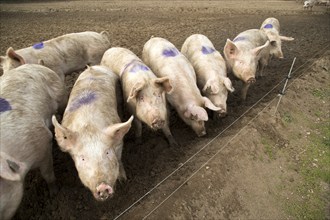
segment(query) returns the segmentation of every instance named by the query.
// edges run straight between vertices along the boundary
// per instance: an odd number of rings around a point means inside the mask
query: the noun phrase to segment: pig
[[[304,3],[303,8],[308,10],[309,8],[311,11],[316,2],[313,0],[308,0],[304,1]]]
[[[219,52],[215,48],[211,41],[204,35],[200,34],[193,34],[187,38],[182,46],[181,53],[186,56],[194,68],[196,75],[197,80],[197,84],[203,95],[210,99],[213,104],[221,109],[217,113],[217,117],[224,117],[227,113],[227,107],[226,100],[227,102],[228,91],[233,92],[234,90],[231,81],[227,76],[227,70],[225,61]]]
[[[179,116],[186,124],[190,126],[199,137],[206,135],[205,123],[208,119],[208,115],[204,107],[214,111],[218,111],[221,109],[215,106],[208,98],[201,95],[196,83],[196,76],[192,66],[184,55],[178,51],[178,49],[169,41],[163,38],[153,37],[144,44],[142,55],[142,59],[152,70],[158,77],[168,77],[172,86],[172,90],[170,94],[165,94],[168,101],[176,110]]]
[[[92,193],[95,199],[99,201],[104,201],[113,196],[114,192],[114,187],[117,179],[122,181],[126,179],[126,174],[121,159],[124,135],[129,131],[133,119],[133,115],[128,121],[122,123],[117,113],[116,86],[119,79],[111,70],[103,66],[98,65],[89,67],[80,74],[73,87],[69,99],[68,104],[65,110],[61,124],[57,120],[55,116],[52,117],[52,121],[55,128],[55,134],[56,140],[60,148],[64,152],[68,152],[74,161],[79,177],[82,182]]]
[[[235,37],[233,41],[228,38],[224,48],[224,54],[226,61],[228,71],[232,72],[237,78],[243,81],[243,87],[241,90],[241,96],[242,100],[246,100],[247,91],[250,85],[256,82],[256,75],[257,67],[259,67],[259,74],[262,75],[263,70],[268,64],[270,53],[269,45],[270,43],[267,36],[263,31],[256,29],[251,29],[241,33]]]
[[[3,70],[3,73],[25,63],[38,63],[38,60],[42,59],[44,61],[44,65],[61,75],[63,80],[66,74],[85,68],[86,64],[93,65],[99,64],[103,54],[110,46],[108,34],[105,30],[100,33],[89,31],[85,32],[66,34],[43,42],[37,43],[32,46],[14,51],[12,47],[8,48],[5,56],[0,56],[0,66]]]
[[[270,56],[273,57],[273,56],[277,58],[283,59],[284,58],[283,53],[281,47],[281,41],[292,41],[295,39],[291,37],[281,36],[280,33],[280,25],[278,19],[271,17],[266,19],[265,19],[260,28],[260,30],[264,31],[266,34],[270,42]]]
[[[42,176],[48,184],[50,195],[53,196],[57,190],[53,168],[52,149],[52,144],[53,136],[51,130],[51,117],[61,109],[65,108],[66,95],[64,82],[55,72],[46,67],[36,64],[25,64],[8,71],[0,77],[0,119],[1,123],[0,130],[0,144],[1,142],[0,154],[0,219],[10,219],[15,213],[23,197],[24,179],[27,173],[33,169],[40,169]]]
[[[172,91],[172,87],[169,82],[169,78],[167,77],[158,78],[133,52],[125,48],[115,47],[107,50],[103,56],[101,61],[101,65],[109,67],[113,72],[119,76],[122,86],[124,98],[127,102],[128,111],[135,116],[134,122],[136,129],[135,136],[139,143],[141,143],[142,129],[142,125],[141,121],[148,125],[151,129],[156,130],[161,129],[169,142],[170,146],[176,146],[178,145],[174,139],[169,128],[169,122],[167,112],[165,93],[169,93]]]

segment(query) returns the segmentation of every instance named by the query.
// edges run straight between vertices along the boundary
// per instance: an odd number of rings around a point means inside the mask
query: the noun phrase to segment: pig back
[[[14,156],[21,161],[28,161],[28,168],[34,168],[34,165],[39,163],[43,158],[44,153],[48,150],[47,147],[51,144],[52,138],[52,134],[49,130],[51,115],[56,113],[59,103],[65,94],[63,82],[56,73],[49,69],[40,65],[32,64],[26,64],[9,71],[0,78],[0,86],[1,90],[0,97],[1,106],[0,110],[1,132],[0,138],[1,146],[1,150],[10,155]]]
[[[62,125],[69,128],[73,126],[82,126],[85,124],[97,124],[102,127],[106,127],[110,124],[119,123],[120,121],[117,110],[116,88],[118,81],[118,76],[112,72],[109,68],[102,66],[90,66],[85,71],[80,74],[73,87],[69,99],[68,104],[64,113]]]
[[[251,49],[258,47],[265,44],[267,42],[268,38],[266,34],[262,31],[258,29],[251,29],[240,33],[240,34],[235,37],[233,41],[237,47],[238,47],[244,50]]]

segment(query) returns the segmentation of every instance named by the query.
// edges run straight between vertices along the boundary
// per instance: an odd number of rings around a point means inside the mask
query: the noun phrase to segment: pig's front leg
[[[175,140],[172,134],[171,133],[170,129],[169,128],[169,124],[167,119],[164,126],[163,126],[162,130],[164,134],[167,139],[168,142],[171,147],[178,147],[179,145]]]
[[[243,86],[241,90],[241,98],[244,102],[246,99],[246,97],[248,89],[250,85],[250,83],[243,83]]]
[[[58,187],[56,183],[56,180],[53,168],[52,150],[52,144],[50,141],[49,146],[45,146],[47,147],[47,151],[43,160],[41,163],[40,167],[40,171],[42,176],[46,181],[47,182],[50,194],[51,198],[52,197],[56,195],[58,191]]]
[[[135,132],[135,143],[139,145],[142,144],[142,123],[139,119],[138,120],[136,116],[133,121],[134,122]]]

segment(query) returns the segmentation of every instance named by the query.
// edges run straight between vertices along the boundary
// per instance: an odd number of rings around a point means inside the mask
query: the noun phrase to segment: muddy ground
[[[272,60],[263,77],[258,79],[248,92],[247,102],[240,103],[238,93],[230,94],[228,100],[228,117],[216,121],[210,120],[207,124],[208,135],[202,138],[197,138],[191,129],[179,119],[174,111],[171,112],[171,129],[174,137],[182,146],[170,149],[161,132],[153,132],[145,128],[143,135],[143,145],[135,146],[132,131],[126,136],[123,154],[123,161],[128,178],[125,184],[117,184],[115,197],[103,203],[95,201],[90,192],[81,184],[71,158],[54,145],[54,167],[60,190],[54,198],[49,198],[46,184],[37,171],[30,172],[26,178],[24,198],[14,219],[114,219],[117,215],[121,219],[141,219],[145,217],[149,219],[300,219],[299,215],[287,209],[290,205],[301,202],[301,198],[291,192],[303,182],[300,171],[299,158],[312,140],[310,136],[315,133],[318,139],[329,138],[315,131],[314,123],[329,123],[329,100],[317,97],[311,92],[323,88],[330,88],[329,80],[330,58],[329,50],[330,28],[330,17],[325,7],[317,6],[311,11],[303,11],[302,4],[295,1],[149,1],[57,1],[33,3],[0,3],[0,51],[3,55],[8,47],[20,48],[67,33],[85,31],[109,31],[112,46],[127,47],[140,56],[144,44],[152,35],[166,38],[180,48],[185,39],[192,34],[199,33],[207,35],[221,54],[227,38],[233,39],[239,32],[253,28],[259,28],[264,19],[271,17],[277,17],[281,24],[281,34],[295,38],[294,42],[284,42],[282,47],[285,58],[281,60]],[[281,89],[294,57],[296,57],[292,84],[275,112],[278,99],[277,95]],[[66,77],[68,91],[79,73],[77,72]],[[326,198],[329,194],[329,182],[324,182],[320,194]],[[230,76],[238,92],[242,84]],[[329,219],[329,215],[325,208],[318,211]],[[325,203],[329,204],[329,199],[325,199]],[[321,209],[317,206],[309,208]],[[317,110],[319,114],[312,114]]]

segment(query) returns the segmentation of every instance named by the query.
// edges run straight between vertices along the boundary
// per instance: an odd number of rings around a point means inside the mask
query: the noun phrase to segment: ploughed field
[[[208,160],[229,138],[234,135],[270,101],[276,97],[289,70],[294,57],[296,57],[294,79],[312,64],[310,59],[319,58],[329,46],[330,28],[330,17],[324,6],[315,6],[312,11],[304,11],[301,3],[294,1],[152,1],[54,1],[38,3],[0,3],[1,14],[0,39],[1,55],[4,55],[8,47],[21,48],[68,33],[87,31],[108,31],[112,45],[128,48],[140,57],[144,43],[152,36],[159,36],[167,39],[180,49],[185,39],[192,34],[198,33],[206,35],[223,55],[223,48],[227,38],[231,39],[244,30],[258,28],[267,17],[276,17],[280,22],[282,35],[294,37],[295,41],[282,43],[284,60],[272,60],[264,73],[249,89],[246,102],[240,102],[239,93],[242,84],[229,74],[236,91],[228,97],[228,116],[218,120],[210,120],[206,123],[208,135],[199,139],[189,126],[184,124],[172,108],[170,118],[171,130],[180,147],[174,148],[169,147],[162,132],[154,132],[145,127],[142,134],[143,144],[135,145],[133,129],[126,135],[123,153],[123,161],[128,179],[124,184],[117,183],[114,197],[102,203],[95,201],[90,191],[81,184],[72,160],[69,155],[60,151],[55,141],[53,150],[55,174],[60,188],[59,194],[49,199],[47,185],[41,177],[39,171],[33,171],[26,177],[24,197],[14,219],[112,219],[119,215],[148,192],[153,190],[120,217],[124,219],[141,219],[156,207],[159,212],[153,212],[149,219],[195,219],[233,218],[270,217],[288,217],[273,199],[271,195],[265,197],[253,191],[255,196],[243,201],[240,194],[236,192],[244,182],[239,183],[228,177],[235,168],[247,167],[244,172],[247,178],[254,175],[256,171],[248,165],[249,158],[245,157],[246,149],[241,151],[235,149],[236,157],[222,156],[220,165],[213,167],[217,174],[208,177],[219,183],[218,187],[226,189],[219,194],[219,190],[212,191],[205,182],[204,176],[194,180],[194,184],[185,184],[190,190],[176,192],[175,196],[183,203],[157,207],[160,203]],[[252,146],[261,140],[252,135],[243,133],[238,136],[239,144],[231,147]],[[190,202],[188,195],[199,191],[208,191],[208,195]],[[70,90],[79,73],[75,72],[66,77],[67,89]],[[299,108],[310,108],[315,104],[307,99],[300,102]],[[272,174],[276,180],[278,173],[266,166],[266,175]],[[260,183],[256,187],[268,186],[261,174]],[[212,140],[212,147],[198,152]],[[323,83],[329,87],[329,73]],[[255,185],[250,181],[247,191]],[[329,67],[329,53],[325,59]],[[270,119],[264,118],[264,124],[268,123]],[[170,175],[161,185],[156,185]],[[227,130],[226,127],[239,120]],[[248,113],[239,117],[252,107]],[[222,198],[222,205],[217,198]],[[179,167],[178,172],[171,173]],[[259,199],[263,204],[256,203]],[[227,187],[232,185],[232,191]]]

